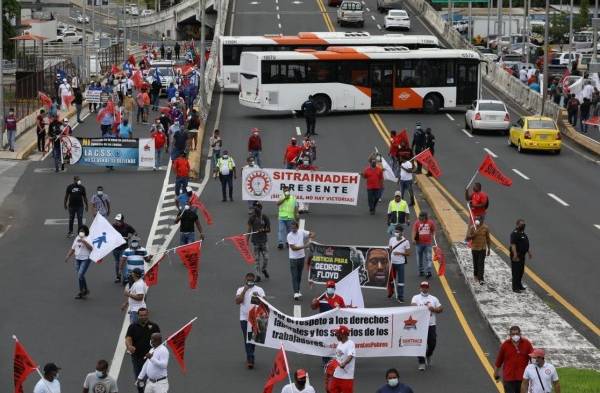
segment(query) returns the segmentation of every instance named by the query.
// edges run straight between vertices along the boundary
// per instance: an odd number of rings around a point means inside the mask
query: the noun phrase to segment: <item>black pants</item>
[[[504,381],[503,384],[505,391],[505,393],[520,393],[520,389],[522,382],[523,381]]]
[[[83,216],[83,206],[79,207],[70,207],[68,208],[69,212],[69,233],[73,233],[73,227],[75,215],[77,215],[78,229],[79,230],[83,224],[82,220]]]
[[[228,192],[230,201],[234,199],[232,195],[233,191],[233,174],[229,173],[231,174],[225,175],[221,175],[220,173],[219,178],[221,183],[222,193],[222,199],[226,201],[226,195],[227,187],[229,188],[229,192]]]
[[[428,333],[427,342],[426,357],[430,357],[433,353],[436,346],[437,340],[436,327],[434,324],[433,326],[429,326]],[[425,358],[423,357],[418,357],[418,361],[420,365],[425,363]]]
[[[45,130],[40,131],[37,132],[37,148],[39,152],[43,152],[45,149],[46,134]]]
[[[522,288],[522,278],[524,273],[525,263],[525,257],[523,256],[516,261],[511,261],[512,285],[512,290],[518,290]]]
[[[483,281],[484,279],[484,265],[486,253],[486,250],[472,250],[473,265],[474,271],[474,275],[478,280]]]
[[[133,368],[134,376],[134,380],[137,381],[137,379],[141,371],[145,361],[145,359],[132,356],[132,358],[131,356]],[[144,393],[144,388],[142,387],[137,387],[138,393]]]
[[[381,190],[379,189],[367,189],[368,201],[369,210],[370,212],[374,212],[376,208],[378,202],[381,195]]]
[[[307,128],[306,134],[309,135],[314,135],[315,133],[316,118],[314,117],[305,117],[306,123],[306,130]]]
[[[568,111],[568,120],[570,124],[574,127],[576,126],[577,122],[577,117],[578,111],[576,110],[574,111]]]

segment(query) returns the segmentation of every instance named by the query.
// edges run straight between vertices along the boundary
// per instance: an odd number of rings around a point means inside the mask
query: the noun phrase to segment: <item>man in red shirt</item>
[[[375,215],[375,210],[383,189],[383,172],[382,168],[378,167],[375,159],[370,160],[370,165],[363,170],[363,176],[366,180],[367,186],[368,201],[369,211],[371,215]]]
[[[262,150],[262,142],[261,138],[259,134],[259,128],[251,128],[251,134],[248,140],[248,148],[249,156],[254,158],[257,165],[261,168],[260,154]]]
[[[189,162],[187,158],[185,153],[181,153],[173,162],[173,167],[175,171],[176,176],[175,185],[175,193],[177,197],[181,192],[185,192],[188,182],[190,167]]]
[[[318,308],[320,313],[325,312],[338,307],[345,308],[345,303],[343,298],[339,295],[335,294],[336,284],[334,280],[328,280],[326,283],[326,292],[319,296],[313,299],[311,303],[311,308],[313,310]]]
[[[520,390],[525,369],[529,362],[529,355],[533,350],[533,346],[529,340],[521,336],[521,332],[519,326],[511,326],[509,332],[509,338],[502,343],[496,359],[494,377],[497,381],[500,379],[499,372],[502,366],[502,376],[505,393],[520,393]]]
[[[164,147],[166,143],[166,139],[165,132],[161,131],[162,127],[157,119],[157,126],[152,128],[150,137],[154,139],[155,149],[155,163],[153,169],[156,170],[160,167],[161,159],[161,154]]]
[[[465,198],[467,201],[471,210],[472,217],[485,217],[489,202],[487,194],[481,190],[481,184],[477,182],[473,183],[472,192],[469,192],[468,187],[465,191]]]
[[[434,222],[428,218],[428,213],[424,211],[420,211],[418,219],[413,226],[412,235],[416,245],[416,251],[419,273],[420,276],[425,276],[429,279],[432,275],[432,246],[436,228]]]
[[[283,160],[286,167],[286,169],[295,169],[297,159],[302,151],[302,147],[297,145],[297,141],[296,138],[291,138],[290,144],[287,147],[284,156]]]

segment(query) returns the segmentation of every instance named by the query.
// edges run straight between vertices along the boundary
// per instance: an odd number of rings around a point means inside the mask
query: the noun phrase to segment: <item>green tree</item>
[[[16,35],[16,31],[15,27],[11,25],[10,21],[18,15],[20,11],[20,3],[16,0],[3,0],[2,5],[3,30],[2,32],[3,48],[3,52],[4,58],[9,59],[14,59],[14,43],[8,39]]]
[[[569,26],[567,14],[563,13],[552,15],[550,28],[549,29],[550,42],[555,43],[565,43],[565,36],[569,31]]]
[[[589,22],[589,0],[581,0],[579,5],[580,11],[578,15],[575,15],[573,23],[575,30],[579,30],[587,26]]]

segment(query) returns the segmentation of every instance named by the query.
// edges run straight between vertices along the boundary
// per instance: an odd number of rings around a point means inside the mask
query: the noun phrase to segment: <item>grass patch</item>
[[[596,393],[600,392],[600,373],[593,370],[569,368],[558,368],[557,370],[559,377],[562,393]]]

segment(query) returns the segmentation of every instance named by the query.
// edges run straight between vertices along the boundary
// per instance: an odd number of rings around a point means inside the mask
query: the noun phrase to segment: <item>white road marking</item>
[[[301,305],[294,305],[293,313],[294,317],[299,318],[301,317]]]
[[[34,169],[34,173],[51,173],[55,171],[55,169],[51,167],[47,167],[49,168],[38,168]],[[65,168],[65,172],[66,170],[68,168]]]
[[[279,11],[279,6],[276,6],[276,11]]]
[[[305,228],[305,219],[300,219],[299,222],[299,229],[304,230]]]
[[[498,157],[494,152],[487,148],[484,148],[484,152],[485,151],[491,156],[494,158],[498,158]]]
[[[281,23],[278,24],[279,29],[283,28],[282,27]]]
[[[365,11],[370,12],[370,9],[368,8],[365,9],[367,10]]]
[[[12,225],[10,225],[10,224],[6,226],[3,231],[0,232],[0,239],[4,236],[11,227]]]
[[[461,129],[462,132],[466,134],[469,138],[473,138],[474,137],[470,132],[465,129]]]
[[[382,29],[380,25],[378,24],[376,25],[379,30],[381,30]]]
[[[44,225],[48,226],[59,225],[68,225],[68,218],[61,218],[55,219],[49,218],[44,220]],[[82,220],[84,224],[86,223],[86,219],[84,216]]]
[[[547,195],[556,201],[560,204],[566,207],[567,207],[571,206],[566,202],[554,194],[552,193],[547,193]]]
[[[600,230],[600,225],[598,224],[594,224],[594,228],[595,227]]]
[[[448,113],[446,113],[446,116],[452,121],[456,120]]]
[[[371,18],[375,21],[376,20],[375,16],[371,15]]]
[[[526,180],[530,180],[530,178],[520,171],[516,169],[512,168],[514,169],[511,170],[521,177]]]
[[[296,133],[299,137],[302,133],[301,128],[298,126],[295,127],[296,131]]]
[[[277,14],[277,19],[280,20],[280,14]]]

